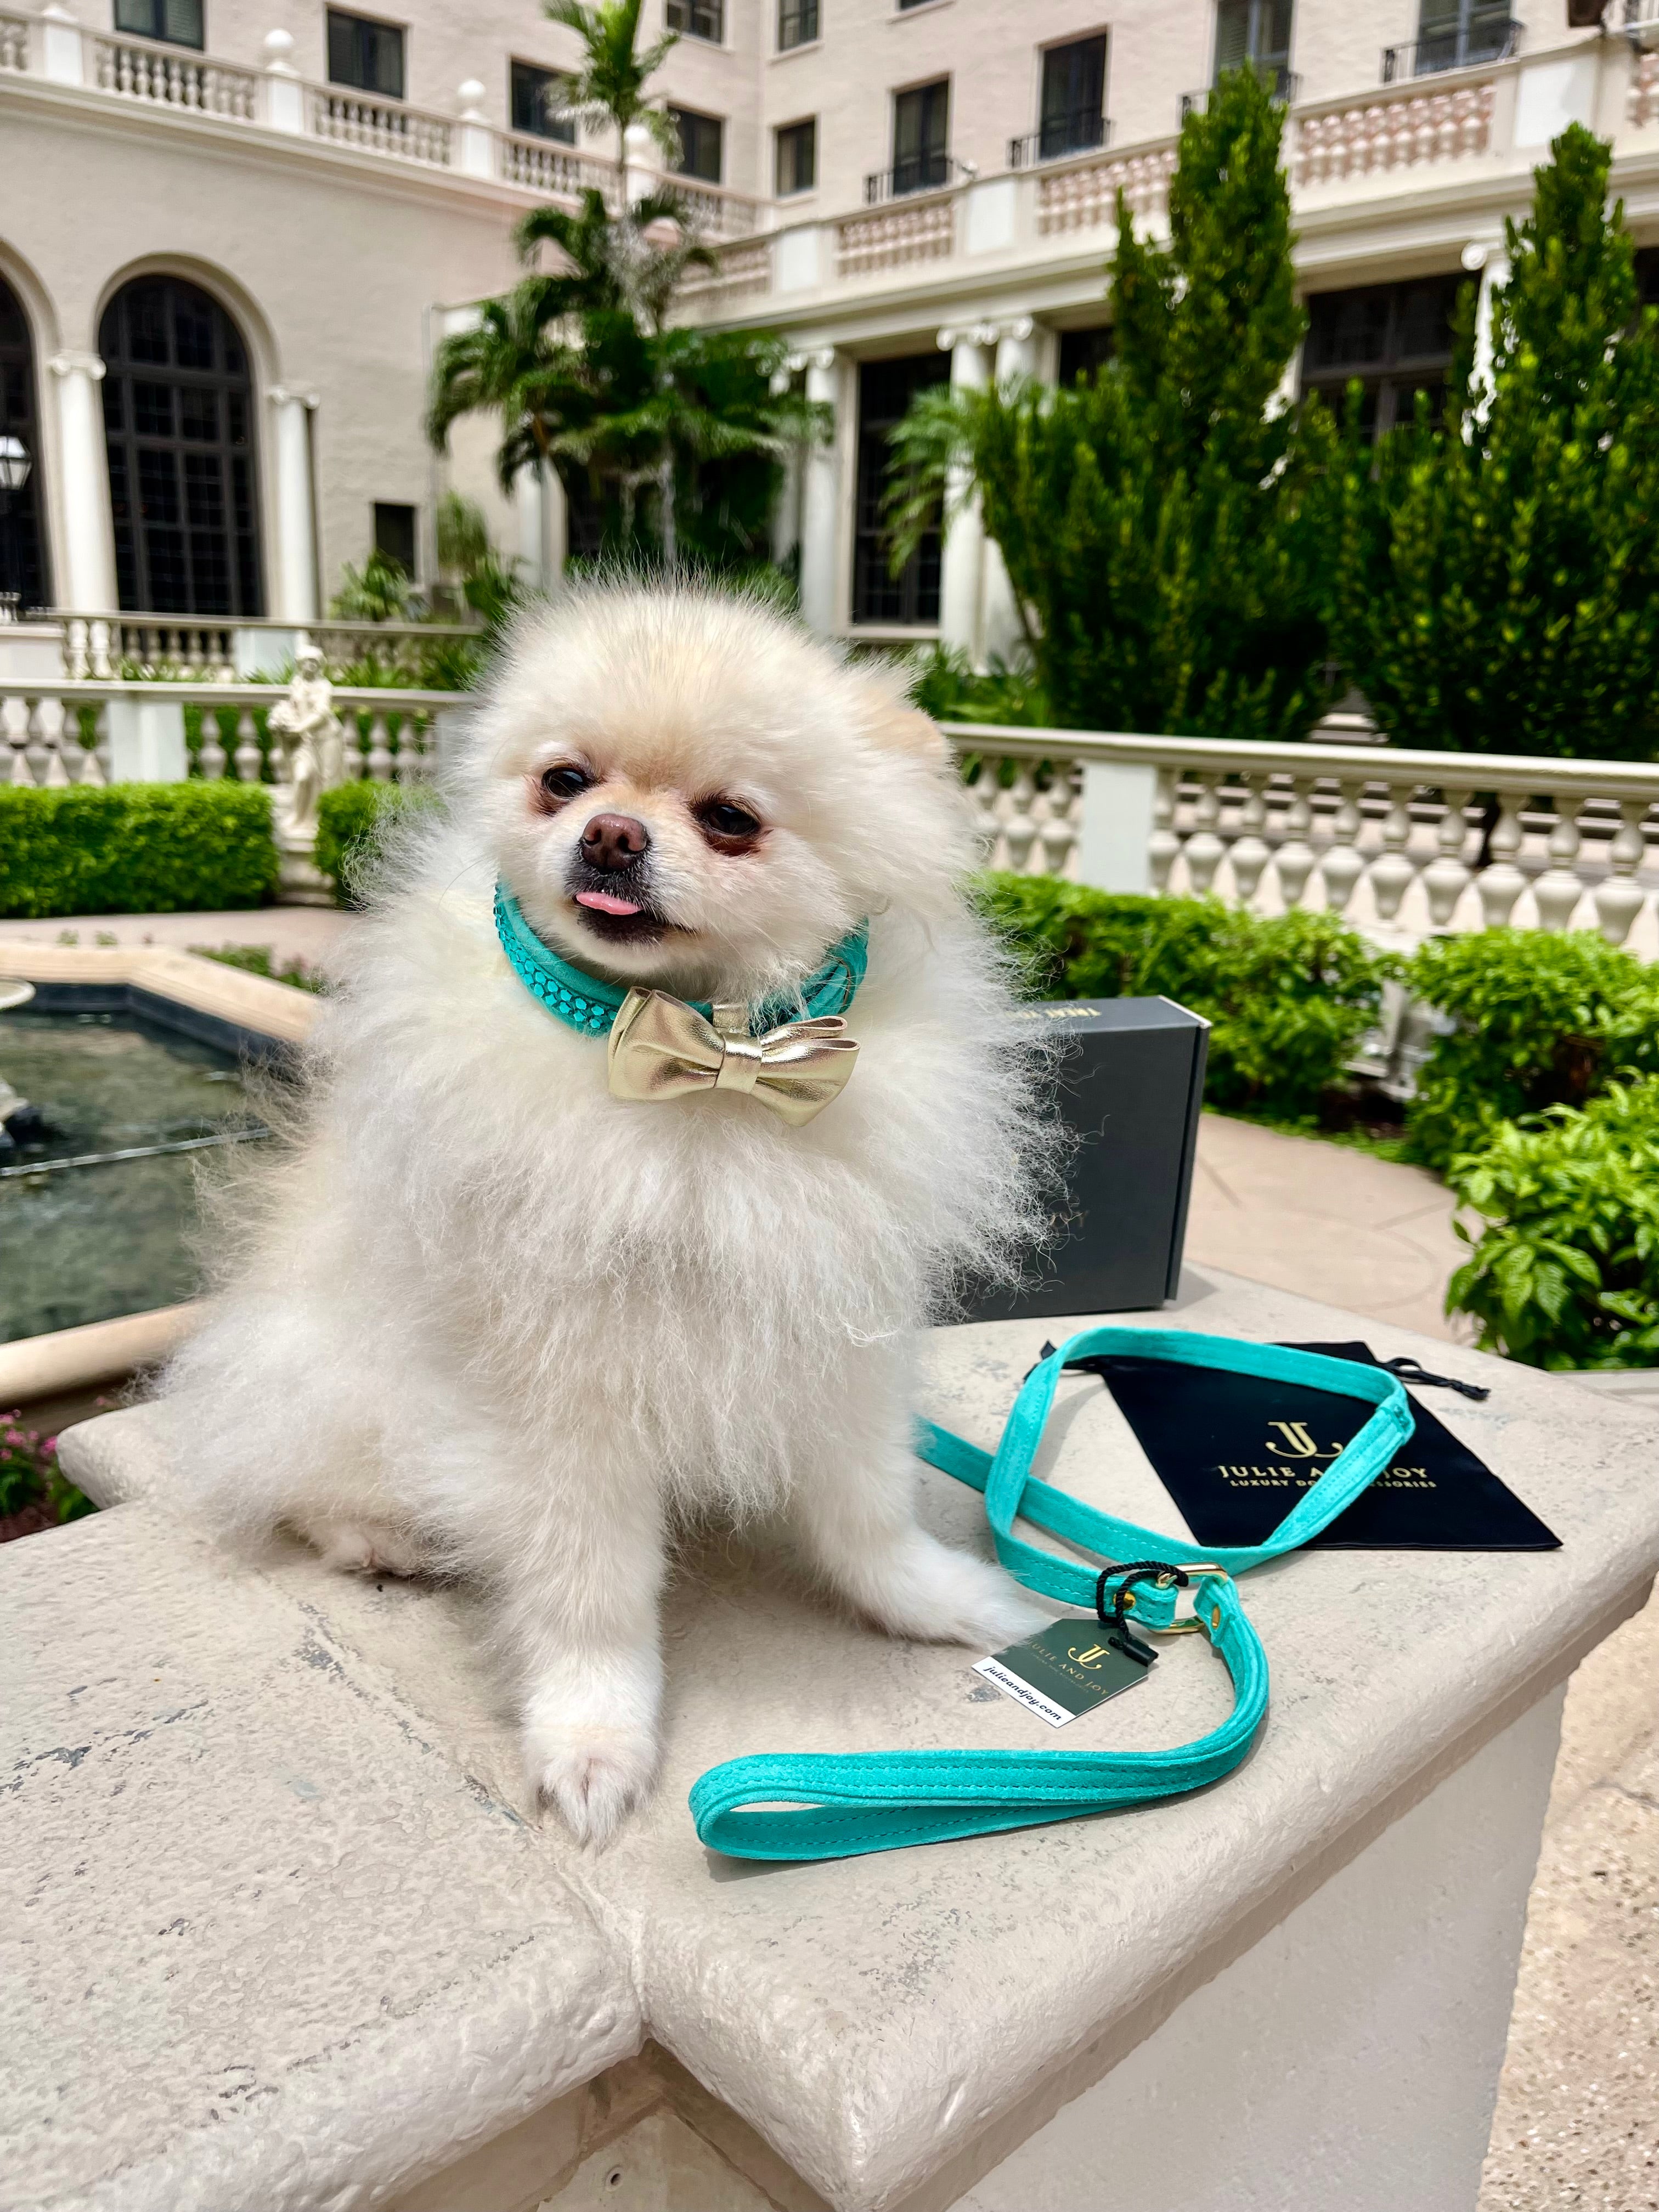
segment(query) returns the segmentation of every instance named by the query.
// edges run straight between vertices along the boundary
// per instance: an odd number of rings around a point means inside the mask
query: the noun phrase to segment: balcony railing
[[[1509,58],[1517,50],[1524,27],[1514,18],[1476,21],[1407,44],[1383,49],[1380,77],[1384,85],[1462,68],[1486,65]]]
[[[1145,881],[1151,890],[1211,895],[1265,911],[1322,906],[1399,942],[1449,927],[1595,928],[1615,945],[1634,938],[1647,957],[1655,949],[1656,847],[1659,845],[1659,768],[1607,763],[1304,744],[1279,746],[1229,741],[946,725],[946,732],[968,769],[986,866],[1078,878],[1085,845],[1121,840],[1137,815],[1145,837]]]
[[[1272,97],[1281,105],[1293,105],[1301,96],[1301,76],[1285,65],[1270,61],[1253,61],[1250,64],[1261,73],[1272,78]],[[1180,116],[1182,122],[1190,112],[1205,111],[1213,88],[1210,87],[1199,91],[1182,93],[1180,100]]]
[[[929,151],[900,160],[890,169],[865,176],[864,198],[866,206],[877,206],[894,199],[973,180],[979,173],[972,165],[962,162],[945,154]]]
[[[1047,118],[1036,131],[1009,140],[1008,167],[1018,169],[1082,153],[1102,149],[1110,143],[1112,123],[1096,111],[1080,110],[1062,117]]]

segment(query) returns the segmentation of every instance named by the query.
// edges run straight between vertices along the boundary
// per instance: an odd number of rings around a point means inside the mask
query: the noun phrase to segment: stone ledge
[[[0,1700],[18,1767],[27,1860],[43,1872],[29,1984],[4,1970],[22,2063],[0,2091],[27,2134],[22,2176],[55,2200],[219,2212],[310,2204],[349,2187],[364,2205],[410,2187],[653,2036],[840,2212],[945,2204],[1042,2118],[1553,1686],[1643,1597],[1659,1559],[1652,1419],[1549,1376],[1219,1276],[1191,1279],[1169,1323],[1265,1339],[1352,1338],[1494,1386],[1486,1406],[1435,1399],[1435,1409],[1564,1536],[1557,1554],[1306,1553],[1249,1577],[1245,1594],[1274,1665],[1274,1708],[1250,1760],[1225,1784],[1185,1802],[1025,1832],[818,1866],[735,1866],[697,1845],[684,1796],[702,1767],[745,1751],[1031,1742],[1036,1728],[1006,1703],[978,1703],[964,1653],[896,1644],[827,1613],[772,1560],[730,1540],[691,1559],[669,1600],[665,1773],[654,1801],[606,1853],[587,1856],[527,1814],[514,1741],[483,1665],[466,1594],[342,1581],[295,1550],[251,1567],[222,1561],[149,1504],[27,1540],[0,1556],[0,1607],[15,1626],[3,1667],[37,1670]],[[1048,1322],[939,1331],[925,1348],[924,1405],[988,1443]],[[1156,1525],[1179,1525],[1098,1386],[1067,1384],[1044,1459],[1070,1488]],[[1154,1694],[1119,1700],[1077,1726],[1079,1747],[1182,1741],[1225,1710],[1222,1672],[1194,1638],[1165,1657]],[[70,1432],[71,1464],[96,1482],[165,1483],[152,1416],[141,1408]],[[39,2124],[89,2045],[136,2054],[137,2091],[70,2136]],[[940,1534],[974,1538],[979,1499],[928,1474],[924,1511]],[[133,1653],[165,1677],[174,1727],[160,1728]],[[258,2096],[225,2097],[230,2063],[254,2067]],[[314,1741],[326,1786],[294,1800]],[[60,1985],[95,1992],[70,2012],[44,2002]],[[569,1948],[567,1974],[540,1944],[544,1927]],[[284,1916],[261,1901],[287,1887],[305,1899]],[[188,1661],[188,1699],[167,1671]],[[521,1915],[527,1960],[507,1936]]]

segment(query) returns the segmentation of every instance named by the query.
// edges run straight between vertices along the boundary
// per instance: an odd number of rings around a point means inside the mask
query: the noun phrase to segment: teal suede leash
[[[579,1032],[601,1037],[608,1035],[629,994],[629,988],[614,985],[585,972],[552,950],[530,928],[514,896],[499,882],[495,895],[495,922],[500,943],[520,981],[546,1011]],[[801,987],[799,1001],[809,1018],[842,1014],[850,1005],[866,972],[868,926],[861,924],[837,942]],[[795,1016],[798,1002],[793,999],[769,1000],[759,1012],[757,1031]],[[712,1019],[713,1007],[707,1002],[689,1002],[706,1020]]]
[[[1105,1613],[1109,1592],[1120,1622],[1131,1590],[1137,1630],[1202,1632],[1226,1666],[1234,1688],[1234,1709],[1221,1726],[1181,1747],[1148,1753],[930,1750],[845,1754],[758,1754],[726,1761],[699,1777],[689,1799],[699,1840],[726,1855],[759,1859],[823,1859],[1014,1829],[1182,1795],[1222,1778],[1243,1759],[1267,1711],[1268,1669],[1264,1650],[1241,1604],[1234,1577],[1298,1547],[1328,1527],[1386,1468],[1414,1426],[1404,1387],[1393,1373],[1322,1355],[1181,1330],[1103,1326],[1077,1334],[1033,1367],[1018,1395],[994,1455],[928,1421],[918,1424],[917,1453],[931,1465],[983,1493],[998,1559],[1019,1581],[1046,1596]],[[1095,1510],[1030,1474],[1061,1370],[1072,1359],[1122,1354],[1298,1383],[1358,1399],[1373,1406],[1371,1416],[1261,1545],[1206,1549]],[[1093,1569],[1042,1550],[1014,1534],[1018,1518],[1114,1564]],[[1177,1590],[1193,1588],[1193,1616],[1176,1620]]]

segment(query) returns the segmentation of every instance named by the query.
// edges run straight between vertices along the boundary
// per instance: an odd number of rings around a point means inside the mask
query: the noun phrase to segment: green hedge
[[[1426,941],[1405,966],[1407,988],[1450,1022],[1419,1073],[1407,1124],[1412,1150],[1425,1164],[1443,1171],[1455,1158],[1492,1142],[1500,1125],[1559,1105],[1582,1108],[1620,1073],[1659,1072],[1659,975],[1629,952],[1610,946],[1594,931],[1555,934],[1503,928]]]
[[[22,917],[240,908],[259,906],[275,886],[278,868],[266,790],[231,781],[80,786],[61,790],[0,787],[0,915]]]
[[[319,800],[313,862],[321,873],[332,879],[340,904],[356,904],[359,881],[377,852],[381,831],[413,810],[437,805],[436,794],[426,787],[404,787],[365,780],[349,783],[322,793]]]
[[[1504,1122],[1483,1149],[1455,1160],[1449,1178],[1460,1200],[1486,1218],[1478,1237],[1458,1224],[1475,1249],[1449,1286],[1448,1310],[1469,1313],[1480,1325],[1480,1346],[1533,1365],[1553,1369],[1639,1367],[1659,1364],[1659,1078],[1612,1085],[1582,1110],[1553,1106],[1526,1127]]]
[[[1032,994],[1080,998],[1165,994],[1212,1021],[1206,1098],[1212,1105],[1293,1119],[1313,1118],[1324,1092],[1340,1084],[1359,1040],[1376,1019],[1383,982],[1397,966],[1334,914],[1297,910],[1265,919],[1205,899],[1107,893],[1046,877],[994,874],[980,878],[979,900],[1019,960]]]

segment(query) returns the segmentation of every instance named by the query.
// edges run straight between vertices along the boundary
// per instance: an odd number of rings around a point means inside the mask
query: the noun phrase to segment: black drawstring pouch
[[[1192,1368],[1173,1379],[1167,1363],[1105,1355],[1076,1364],[1101,1376],[1200,1546],[1249,1546],[1263,1541],[1362,1425],[1368,1409],[1352,1397],[1216,1370]],[[1412,1392],[1414,1432],[1393,1464],[1311,1544],[1313,1547],[1496,1551],[1559,1549],[1559,1539]],[[1382,1366],[1363,1342],[1303,1344],[1291,1348]],[[1445,1382],[1416,1369],[1405,1378],[1425,1383]]]

